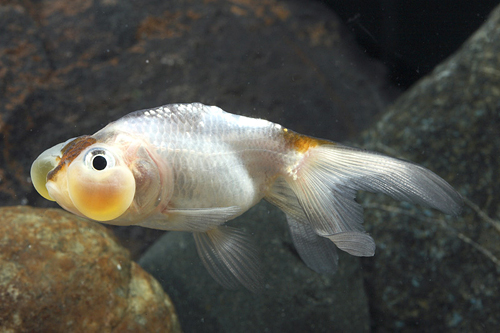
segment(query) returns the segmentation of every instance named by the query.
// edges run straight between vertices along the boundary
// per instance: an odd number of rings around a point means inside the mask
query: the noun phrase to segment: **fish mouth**
[[[48,173],[55,169],[59,163],[62,157],[62,151],[65,146],[76,138],[72,138],[64,142],[56,145],[46,150],[41,154],[38,157],[33,163],[31,167],[30,174],[31,180],[35,188],[40,195],[48,200],[55,201],[55,199],[51,197],[48,190],[46,186],[47,182],[47,177]]]

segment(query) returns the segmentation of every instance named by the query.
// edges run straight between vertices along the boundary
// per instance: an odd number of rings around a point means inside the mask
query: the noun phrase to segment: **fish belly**
[[[263,173],[253,172],[249,168],[248,159],[235,152],[221,151],[207,153],[207,151],[192,150],[184,148],[167,153],[167,159],[173,168],[174,186],[174,192],[169,206],[179,209],[194,208],[204,208],[238,206],[244,211],[252,206],[263,197],[262,190],[268,177]]]

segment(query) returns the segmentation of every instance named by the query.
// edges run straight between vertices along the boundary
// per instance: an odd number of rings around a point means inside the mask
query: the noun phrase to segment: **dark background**
[[[495,0],[465,1],[443,0],[438,1],[390,0],[373,1],[359,0],[324,0],[340,17],[346,26],[355,34],[357,42],[362,46],[368,55],[381,60],[388,69],[391,82],[402,89],[406,89],[417,80],[431,71],[434,67],[459,48],[462,43],[483,23],[490,12],[499,2]]]

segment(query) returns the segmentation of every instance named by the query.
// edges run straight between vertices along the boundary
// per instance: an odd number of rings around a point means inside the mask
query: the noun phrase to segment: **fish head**
[[[30,174],[31,180],[35,188],[40,195],[46,199],[52,201],[56,200],[50,196],[46,187],[47,178],[47,174],[53,170],[59,163],[62,157],[62,150],[67,144],[76,138],[72,138],[64,142],[56,145],[46,150],[41,154],[38,157],[33,163],[31,167]]]
[[[142,192],[146,191],[147,183],[158,180],[151,179],[151,175],[158,177],[158,173],[147,153],[136,144],[133,149],[129,139],[127,144],[117,144],[117,141],[107,142],[99,140],[91,136],[81,136],[57,145],[43,152],[33,163],[31,169],[31,176],[35,189],[46,199],[55,201],[63,208],[75,214],[95,220],[108,223],[121,217],[129,210],[137,211],[140,204],[134,202],[137,187]],[[147,196],[156,198],[160,194],[154,193]],[[140,192],[142,200],[145,194]]]

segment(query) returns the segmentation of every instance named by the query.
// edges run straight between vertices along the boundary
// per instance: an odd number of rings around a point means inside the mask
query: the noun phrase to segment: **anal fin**
[[[262,288],[262,271],[256,249],[252,241],[248,235],[236,228],[225,226],[221,226],[204,232],[197,232],[193,233],[198,253],[204,265],[213,278],[223,286],[230,289],[235,289],[241,284],[251,291],[256,292]]]

